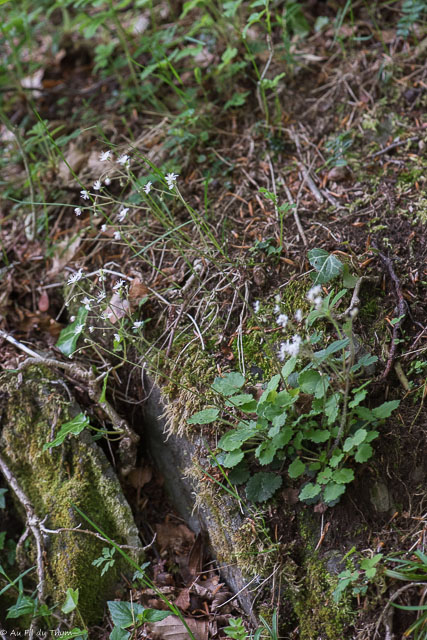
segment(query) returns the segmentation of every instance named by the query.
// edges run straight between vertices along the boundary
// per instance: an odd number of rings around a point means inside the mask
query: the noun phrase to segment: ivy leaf
[[[57,435],[53,441],[46,443],[43,447],[43,451],[61,445],[64,441],[67,435],[69,434],[77,436],[89,425],[89,418],[82,413],[80,413],[72,420],[62,425]]]
[[[144,612],[144,608],[141,604],[119,601],[108,601],[107,603],[114,625],[122,629],[133,625],[135,619],[137,615]]]
[[[279,475],[269,472],[260,472],[251,477],[251,478],[247,484],[246,489],[246,495],[249,500],[253,502],[263,502],[271,498],[276,491],[282,484],[282,479]]]
[[[62,612],[66,614],[70,613],[75,610],[78,605],[79,597],[79,589],[68,588],[66,594],[66,599],[64,604],[61,609]]]
[[[297,457],[290,465],[288,469],[288,473],[291,478],[296,478],[302,475],[305,471],[306,465]]]
[[[219,414],[219,410],[214,408],[209,409],[205,409],[196,413],[190,418],[187,421],[188,424],[208,424],[213,422],[217,419]]]
[[[163,620],[168,616],[172,615],[172,611],[166,611],[154,609],[146,609],[143,613],[143,618],[144,622],[154,623]]]
[[[354,471],[351,469],[346,468],[342,468],[342,469],[334,471],[333,476],[332,475],[334,482],[335,482],[339,484],[345,484],[353,481],[354,479]]]
[[[394,410],[399,406],[400,400],[391,401],[385,402],[380,406],[373,409],[372,412],[376,418],[380,419],[384,419],[389,417]]]
[[[222,377],[217,377],[212,385],[212,389],[225,396],[230,396],[237,392],[245,383],[245,379],[240,373],[236,372],[231,372]]]
[[[58,341],[56,345],[63,354],[67,356],[71,356],[75,352],[78,339],[83,331],[84,327],[89,311],[83,306],[79,308],[79,309],[75,320],[61,331]]]
[[[324,488],[323,498],[324,502],[328,504],[337,500],[344,493],[346,489],[344,484],[338,484],[331,482]]]
[[[313,266],[317,273],[314,279],[314,284],[324,284],[338,276],[342,272],[343,266],[342,262],[332,254],[323,249],[313,249],[308,252],[308,259],[311,265]]]
[[[365,462],[369,459],[370,459],[373,453],[373,450],[370,444],[364,443],[359,446],[355,455],[354,458],[356,462],[361,463]]]
[[[109,640],[128,640],[130,637],[130,633],[127,631],[116,626],[114,626],[114,627],[111,633],[110,632]]]
[[[310,482],[304,486],[299,495],[299,498],[301,501],[310,500],[317,497],[321,491],[321,486]]]

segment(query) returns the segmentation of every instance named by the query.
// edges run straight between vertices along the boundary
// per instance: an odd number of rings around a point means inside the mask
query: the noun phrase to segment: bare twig
[[[316,185],[314,181],[311,177],[309,172],[302,162],[298,162],[298,165],[303,176],[303,185],[306,183],[316,200],[319,204],[323,204],[324,200],[323,196]]]
[[[45,582],[43,561],[44,545],[41,533],[40,521],[36,514],[33,506],[27,495],[20,486],[17,480],[4,459],[0,453],[0,470],[17,497],[19,501],[25,510],[27,525],[34,537],[36,545],[37,555],[37,562],[36,560],[38,581],[37,588],[39,600],[41,603],[44,598]]]
[[[356,309],[360,308],[360,303],[359,294],[361,286],[364,282],[369,282],[378,283],[378,278],[374,276],[360,276],[355,285],[352,297],[348,308],[342,313],[335,316],[337,320],[342,320],[349,316]]]
[[[385,370],[381,375],[379,379],[382,380],[388,376],[393,364],[395,356],[397,344],[397,335],[403,320],[406,315],[406,305],[403,296],[399,280],[394,271],[391,259],[379,252],[377,253],[387,270],[393,283],[398,302],[397,307],[397,320],[393,325],[391,346]]]
[[[393,143],[392,143],[383,149],[379,151],[369,155],[366,159],[369,160],[377,157],[384,154],[393,149],[404,145],[410,142],[416,141],[419,140],[419,136],[414,136],[401,141],[397,141]]]
[[[426,582],[412,582],[403,586],[394,593],[389,600],[387,604],[383,610],[378,620],[375,628],[374,639],[377,637],[379,628],[382,622],[384,617],[386,614],[392,603],[394,601],[404,592],[410,588],[420,586],[426,587]]]
[[[43,533],[50,534],[57,534],[65,532],[78,533],[83,533],[95,537],[104,542],[109,544],[110,541],[97,532],[91,531],[86,529],[82,529],[78,526],[73,528],[62,527],[57,529],[48,529],[41,523],[40,527]],[[122,549],[132,550],[142,552],[140,551],[145,551],[152,547],[156,539],[157,535],[155,534],[151,542],[147,545],[143,547],[137,547],[132,545],[128,545],[118,544],[116,546]]]
[[[290,190],[284,182],[284,189],[287,196],[288,201],[292,206],[292,211],[295,222],[303,242],[306,247],[308,246],[308,242],[300,220],[297,211],[297,206],[293,199]]]
[[[33,358],[41,358],[42,356],[25,345],[18,341],[11,335],[0,329],[0,337],[2,337],[10,343],[25,353]]]

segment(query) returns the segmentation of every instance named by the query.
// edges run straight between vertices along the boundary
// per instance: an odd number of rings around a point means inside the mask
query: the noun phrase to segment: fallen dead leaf
[[[150,631],[152,640],[188,640],[189,634],[187,629],[182,621],[176,616],[171,615],[163,620],[147,625]],[[208,640],[208,620],[197,620],[189,618],[185,618],[186,623],[197,640]]]
[[[63,241],[56,243],[54,251],[55,251],[52,261],[52,265],[47,275],[51,279],[64,269],[64,268],[73,258],[80,247],[81,239],[78,235],[74,237],[66,237]]]
[[[129,304],[127,300],[121,298],[119,294],[115,292],[111,297],[109,305],[104,313],[113,325],[121,318],[127,315],[129,311]]]
[[[165,549],[169,549],[179,554],[185,553],[194,542],[195,538],[195,534],[184,524],[176,524],[170,521],[165,523],[156,525],[157,541],[162,552]]]
[[[187,586],[186,588],[182,589],[179,594],[174,603],[174,605],[185,611],[189,608],[190,604],[190,590]]]
[[[136,489],[141,488],[146,484],[151,481],[152,477],[152,469],[147,466],[145,467],[139,467],[132,470],[128,475],[128,479],[131,485]]]

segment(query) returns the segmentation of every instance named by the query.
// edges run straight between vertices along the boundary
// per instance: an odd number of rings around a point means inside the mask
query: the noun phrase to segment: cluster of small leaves
[[[333,600],[338,603],[349,586],[352,586],[352,596],[366,595],[369,584],[375,577],[378,571],[378,565],[384,554],[377,554],[370,557],[361,559],[357,564],[357,568],[354,567],[355,563],[352,559],[352,567],[341,572],[338,576],[338,583],[333,593]],[[346,556],[354,552],[354,547]]]
[[[131,627],[136,628],[140,627],[145,623],[154,623],[162,620],[171,615],[172,611],[164,611],[147,608],[137,603],[118,601],[109,601],[108,604],[109,611],[114,624],[113,630],[109,636],[110,640],[127,640],[131,637],[131,633],[127,629]]]
[[[275,471],[267,470],[251,474],[250,464],[265,467],[273,464],[277,468],[286,468],[290,479],[304,481],[298,499],[309,504],[321,501],[330,506],[336,504],[354,478],[354,463],[362,464],[373,456],[372,441],[379,436],[378,425],[400,405],[398,400],[388,401],[372,409],[364,405],[370,380],[358,385],[346,384],[348,376],[352,383],[360,370],[376,361],[376,356],[366,355],[355,363],[350,356],[353,350],[351,320],[337,339],[318,351],[312,350],[323,336],[317,332],[312,332],[306,344],[309,357],[300,354],[288,359],[279,373],[271,378],[259,399],[245,389],[246,380],[241,373],[232,372],[215,379],[212,389],[224,398],[227,423],[234,426],[220,438],[218,445],[223,452],[216,457],[222,468],[230,470],[228,480],[236,485],[246,483],[246,497],[253,502],[261,502],[269,499],[282,484],[282,476]],[[344,294],[344,290],[334,295],[332,291],[322,302],[321,307],[313,309],[307,317],[306,326],[308,330],[316,320],[325,316]],[[189,424],[206,424],[214,422],[225,416],[219,408],[208,408],[190,417]],[[317,272],[321,274],[327,258],[321,255],[322,264]],[[335,269],[333,263],[328,270]]]
[[[404,0],[401,10],[402,14],[399,20],[397,27],[396,36],[406,39],[410,35],[415,23],[419,21],[426,9],[426,4],[424,0]]]

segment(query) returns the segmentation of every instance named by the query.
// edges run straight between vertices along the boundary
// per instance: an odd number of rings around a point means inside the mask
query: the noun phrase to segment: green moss
[[[61,425],[81,411],[67,402],[49,370],[32,366],[25,372],[22,382],[19,375],[0,377],[0,384],[7,397],[1,443],[5,458],[20,486],[29,498],[39,518],[47,517],[46,525],[49,529],[74,528],[81,525],[83,529],[91,529],[72,507],[74,503],[111,538],[117,542],[140,546],[130,509],[123,497],[118,481],[101,450],[93,443],[89,433],[84,432],[77,437],[68,438],[63,445],[43,452],[43,445],[50,441]],[[84,533],[66,531],[50,535],[46,552],[46,590],[53,604],[62,604],[67,588],[78,588],[80,593],[80,611],[88,624],[100,621],[105,601],[120,577],[120,572],[130,569],[122,558],[117,558],[115,566],[101,578],[99,569],[92,568],[92,561],[100,556],[106,543]],[[22,512],[22,505],[17,508]]]
[[[298,589],[289,591],[295,613],[298,618],[300,637],[306,640],[316,640],[320,637],[324,640],[341,640],[346,637],[345,632],[353,622],[355,615],[350,606],[350,597],[344,596],[338,604],[334,602],[332,594],[337,584],[337,577],[331,574],[326,567],[326,559],[321,557],[319,553],[314,550],[314,541],[318,535],[316,524],[308,510],[304,508],[299,515],[299,528],[302,540],[301,550],[303,554],[301,566],[301,577],[298,584]]]

